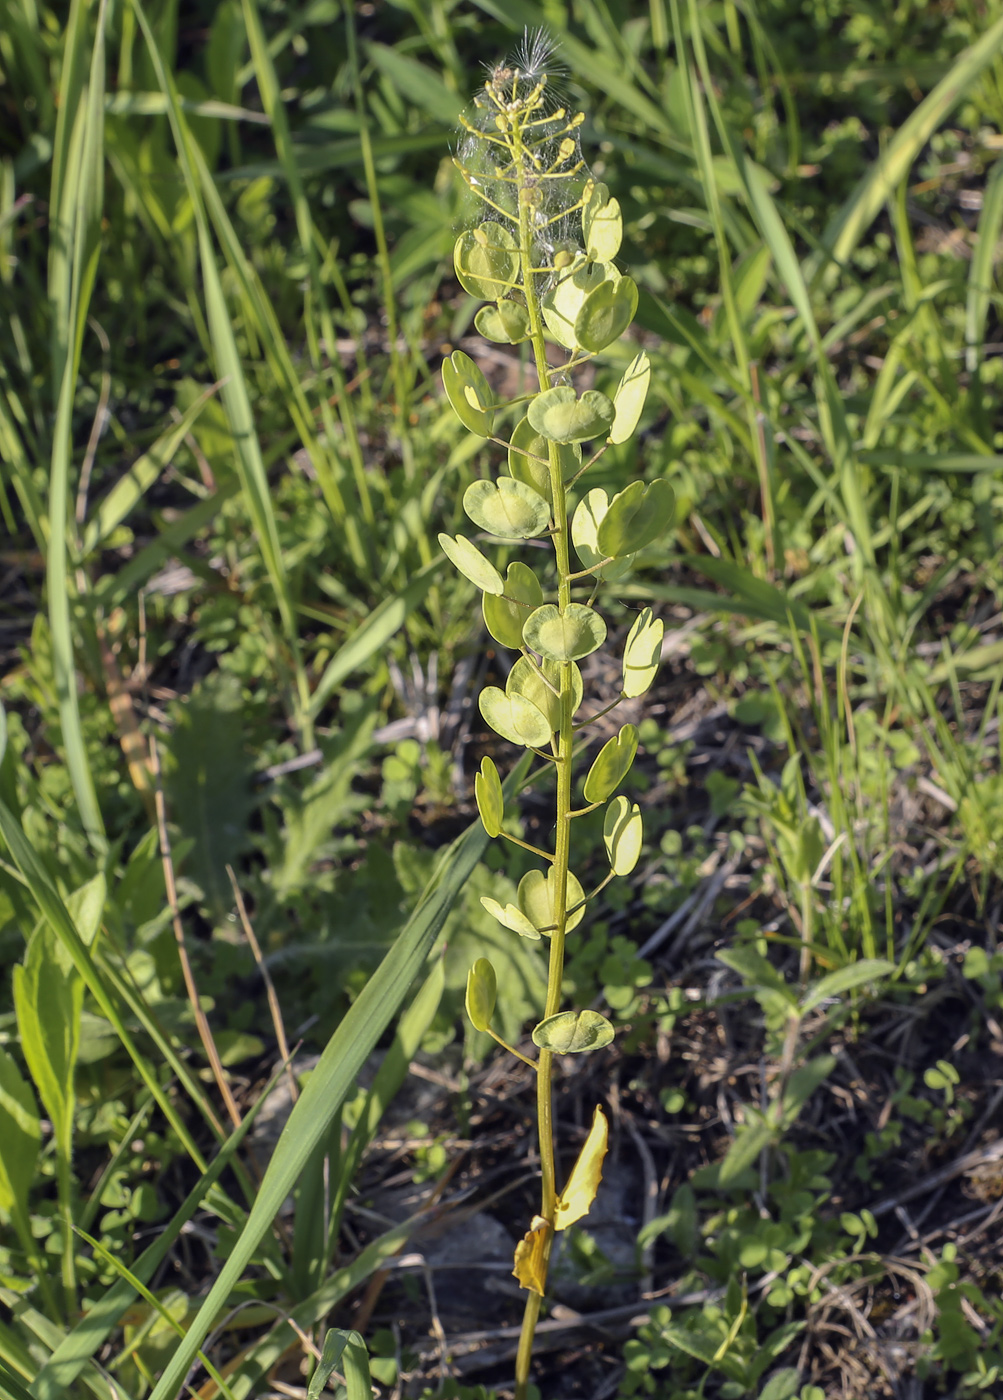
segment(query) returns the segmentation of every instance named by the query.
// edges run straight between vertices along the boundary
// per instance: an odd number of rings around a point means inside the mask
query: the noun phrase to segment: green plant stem
[[[554,859],[549,853],[507,832],[503,831],[500,834],[503,838],[517,845],[542,859],[551,860]]]
[[[567,920],[567,886],[570,856],[574,692],[572,682],[572,662],[560,665],[560,724],[556,765],[556,835],[553,865],[555,894],[555,926],[551,937],[545,1017],[555,1015],[560,1007]],[[552,1103],[553,1053],[541,1048],[537,1069],[537,1105],[541,1179],[541,1217],[549,1222],[544,1247],[543,1277],[545,1281],[553,1239],[553,1222],[557,1195]],[[520,254],[523,286],[530,327],[530,338],[541,392],[550,386],[543,323],[532,258],[531,206],[520,196]],[[572,600],[566,492],[556,443],[547,444],[553,515],[553,538],[558,576],[558,608],[563,614]],[[527,1298],[516,1362],[516,1400],[526,1400],[535,1332],[542,1296],[530,1291]],[[513,137],[517,168],[521,176],[523,150],[518,132]]]
[[[64,1235],[61,1262],[61,1277],[65,1315],[70,1321],[75,1317],[77,1306],[77,1286],[75,1266],[75,1244],[73,1210],[73,1199],[75,1180],[73,1174],[71,1148],[62,1143],[57,1150],[57,1187],[60,1213]]]
[[[512,1045],[490,1027],[488,1027],[488,1034],[501,1046],[536,1072],[538,1067],[536,1063]]]

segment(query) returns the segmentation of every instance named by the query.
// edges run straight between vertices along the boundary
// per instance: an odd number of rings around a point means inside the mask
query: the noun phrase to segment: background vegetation
[[[557,1110],[568,1126],[606,1101],[618,1144],[604,1185],[610,1217],[566,1249],[540,1379],[545,1395],[705,1397],[968,1396],[1003,1388],[999,1249],[1003,852],[999,241],[1003,219],[1003,9],[990,3],[630,0],[397,0],[392,4],[0,0],[0,699],[0,928],[5,992],[0,1013],[0,1391],[8,1397],[179,1395],[188,1374],[201,1395],[303,1394],[328,1324],[365,1336],[312,1378],[412,1395],[508,1386],[518,1307],[506,1228],[533,1200],[529,1083],[459,1019],[466,967],[490,950],[515,1039],[542,1005],[539,960],[481,911],[480,894],[507,901],[524,867],[473,828],[472,773],[488,745],[472,697],[507,666],[434,542],[484,463],[440,396],[439,361],[468,338],[474,306],[453,281],[449,253],[468,211],[449,160],[457,116],[481,73],[538,24],[559,38],[563,92],[587,113],[582,147],[625,211],[624,265],[643,289],[638,325],[654,371],[639,444],[608,453],[594,486],[668,476],[679,502],[673,539],[645,552],[627,594],[666,619],[664,671],[645,707],[634,787],[652,846],[571,951],[568,994],[617,1022],[617,1051],[564,1076]],[[518,384],[518,360],[482,360],[498,385]],[[526,792],[519,829],[531,836],[542,807]],[[294,1112],[275,1149],[275,1102]],[[301,1089],[280,1066],[297,1045]]]

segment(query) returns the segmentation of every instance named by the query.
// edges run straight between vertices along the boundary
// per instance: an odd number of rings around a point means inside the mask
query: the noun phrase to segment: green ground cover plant
[[[993,5],[598,3],[260,4],[253,0],[75,0],[67,7],[0,0],[0,948],[0,1394],[13,1397],[319,1394],[487,1396],[529,1392],[529,1339],[539,1310],[533,1378],[544,1396],[784,1397],[990,1395],[1000,1384],[999,1154],[1001,737],[999,310],[1003,13]],[[610,1145],[598,1194],[545,1261],[578,1151],[591,1199],[605,1121]],[[589,1056],[532,1037],[555,1016],[610,1042]],[[540,51],[486,70],[541,28],[557,43],[535,99]],[[586,891],[589,923],[561,935]]]

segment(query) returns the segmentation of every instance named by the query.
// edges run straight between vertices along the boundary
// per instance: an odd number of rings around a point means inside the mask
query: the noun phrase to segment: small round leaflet
[[[646,399],[650,378],[650,363],[646,354],[642,351],[631,362],[624,373],[613,398],[615,416],[609,439],[613,444],[620,444],[630,439],[637,425]]]
[[[495,567],[470,540],[460,534],[454,538],[444,533],[439,533],[438,540],[441,548],[460,573],[466,577],[484,592],[500,596],[504,591],[504,583],[500,574]]]
[[[652,683],[659,666],[664,628],[663,620],[654,618],[650,607],[644,607],[631,628],[626,641],[623,658],[623,695],[627,698],[634,698],[646,692]]]
[[[485,623],[491,636],[501,644],[514,650],[521,649],[523,627],[531,612],[542,604],[544,593],[537,577],[529,566],[520,561],[514,561],[508,568],[505,579],[503,596],[497,596],[484,593],[482,607]]]
[[[482,760],[480,772],[475,775],[475,798],[481,820],[487,835],[493,839],[499,836],[504,816],[504,802],[501,782],[496,765],[490,757],[486,756]]]
[[[612,795],[628,773],[635,757],[638,745],[638,729],[629,724],[622,727],[617,735],[612,738],[603,746],[592,765],[584,783],[584,796],[588,803],[602,803]]]
[[[614,408],[611,400],[597,390],[586,390],[579,398],[572,386],[564,385],[540,392],[530,404],[527,415],[530,425],[544,438],[560,443],[580,442],[607,435],[614,418]]]
[[[547,1018],[536,1026],[532,1033],[532,1040],[539,1048],[561,1054],[581,1053],[603,1048],[614,1039],[614,1028],[607,1019],[595,1011],[586,1009],[580,1012],[566,1011]]]
[[[486,480],[474,481],[463,494],[463,508],[471,520],[483,530],[500,538],[527,539],[540,534],[548,527],[550,515],[548,505],[532,488],[511,478],[501,477],[497,483]]]
[[[619,796],[612,799],[604,815],[603,835],[611,869],[616,876],[625,876],[631,873],[637,864],[640,855],[643,837],[643,825],[640,810],[637,804],[631,804],[625,796]]]
[[[537,608],[524,623],[523,639],[526,646],[546,658],[559,663],[564,663],[582,658],[597,650],[605,641],[607,630],[605,622],[597,612],[585,605],[570,603],[562,613],[557,606],[550,603]]]
[[[495,971],[490,961],[485,958],[478,958],[468,973],[465,1003],[468,1016],[475,1029],[482,1032],[488,1032],[496,1002],[497,982]]]
[[[525,697],[517,694],[509,696],[499,688],[494,686],[483,689],[478,698],[479,708],[484,719],[494,730],[511,743],[528,747],[538,747],[549,743],[552,733],[548,719]]]
[[[503,296],[513,285],[519,272],[519,254],[514,236],[502,223],[486,222],[461,234],[454,245],[454,267],[458,280],[469,294],[481,300],[493,301]]]
[[[628,328],[637,310],[638,298],[637,286],[630,277],[622,277],[618,283],[605,282],[588,296],[581,308],[575,322],[575,337],[578,344],[589,352],[598,353],[618,339]]]
[[[663,477],[647,485],[636,480],[615,496],[597,530],[597,546],[604,554],[619,557],[638,551],[658,538],[670,523],[674,513],[674,494],[671,487]]]
[[[477,436],[486,438],[491,435],[495,397],[482,372],[474,362],[463,351],[455,351],[442,364],[443,385],[449,401],[461,423]]]

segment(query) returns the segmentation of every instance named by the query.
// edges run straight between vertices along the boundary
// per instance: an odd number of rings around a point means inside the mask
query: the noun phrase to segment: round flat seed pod
[[[494,305],[482,307],[475,316],[475,327],[482,336],[495,343],[506,344],[518,344],[529,337],[529,321],[527,309],[516,302],[505,300]]]
[[[579,254],[542,299],[542,309],[545,322],[555,339],[564,347],[572,350],[576,348],[575,324],[579,311],[587,296],[604,282],[618,282],[621,275],[611,262],[594,262]]]
[[[456,351],[442,363],[443,385],[448,399],[461,423],[476,435],[485,438],[491,436],[495,397],[482,372],[472,360],[463,351]]]
[[[543,590],[536,575],[530,567],[518,560],[509,565],[505,579],[503,596],[484,594],[482,601],[483,616],[490,635],[502,645],[515,650],[521,649],[523,628],[529,616],[543,602]]]
[[[646,606],[640,613],[631,628],[625,644],[623,659],[623,694],[628,698],[635,698],[648,690],[657,672],[660,660],[664,628],[663,620],[654,618],[651,608]]]
[[[459,236],[454,245],[454,268],[461,286],[471,295],[481,300],[492,301],[502,298],[517,280],[519,269],[519,253],[515,238],[505,225],[495,222],[486,222],[474,229],[468,230]]]
[[[528,872],[519,883],[517,899],[520,908],[538,931],[549,934],[557,924],[557,884],[554,871],[552,866],[546,873],[538,869]],[[570,931],[580,923],[585,913],[584,892],[576,876],[569,870],[567,889],[567,910],[566,931]]]
[[[579,503],[572,518],[571,535],[579,559],[585,568],[593,568],[607,557],[600,552],[597,541],[598,527],[605,515],[609,504],[606,490],[593,487]],[[629,571],[634,556],[627,556],[623,559],[613,560],[598,572],[597,577],[609,581],[615,581]]]
[[[541,936],[539,932],[521,910],[511,903],[502,906],[498,901],[486,896],[481,896],[480,901],[484,908],[505,927],[532,941],[539,941]]]
[[[570,1011],[559,1013],[540,1022],[532,1032],[532,1039],[539,1048],[561,1054],[582,1053],[603,1048],[614,1039],[614,1029],[611,1023],[599,1013],[587,1009],[580,1012]]]
[[[583,207],[582,224],[587,256],[594,261],[609,261],[617,256],[622,242],[622,218],[620,206],[616,199],[610,199],[608,186],[597,182],[589,194]]]
[[[485,480],[474,482],[466,490],[463,497],[463,507],[470,519],[483,530],[500,538],[527,539],[540,534],[548,527],[550,519],[549,507],[532,488],[511,478],[501,477],[497,483]]]
[[[646,486],[637,480],[615,496],[597,530],[597,546],[604,554],[618,557],[641,550],[664,533],[674,516],[674,494],[667,480],[659,479]]]
[[[605,622],[596,611],[584,605],[571,603],[562,614],[556,605],[548,604],[535,610],[526,621],[523,630],[523,641],[527,647],[554,662],[563,663],[581,659],[598,649],[605,641],[607,630]]]
[[[487,835],[492,838],[499,837],[504,817],[504,801],[501,780],[496,766],[490,757],[485,756],[482,761],[480,770],[475,776],[475,798],[481,820]]]
[[[604,802],[612,795],[630,770],[638,747],[638,729],[629,724],[622,727],[617,735],[612,738],[603,746],[592,765],[584,784],[584,799],[590,803]]]
[[[572,443],[607,436],[615,415],[613,404],[605,395],[596,390],[587,390],[579,397],[571,386],[558,386],[538,394],[529,406],[527,417],[534,430],[546,439],[560,443]]]
[[[641,851],[643,839],[643,824],[639,807],[622,795],[612,799],[605,812],[603,834],[611,869],[616,876],[627,876],[636,867]]]
[[[605,282],[587,297],[578,314],[575,324],[575,339],[582,348],[593,353],[598,353],[621,337],[630,325],[637,310],[638,298],[637,286],[630,277],[622,277],[618,283]]]
[[[506,681],[506,694],[521,694],[533,703],[547,718],[552,731],[558,731],[560,724],[560,699],[544,678],[539,665],[528,656],[522,656],[516,661]],[[554,671],[558,672],[557,688],[559,688],[559,669],[550,663]]]
[[[513,744],[529,747],[538,747],[549,743],[552,733],[547,718],[525,697],[518,695],[509,696],[498,687],[486,687],[478,697],[479,708],[484,719],[496,732]]]
[[[478,958],[468,973],[465,1002],[468,1016],[475,1029],[482,1032],[488,1032],[495,1007],[497,994],[497,980],[494,968],[487,958]]]
[[[513,478],[522,481],[538,492],[547,502],[551,504],[551,492],[549,462],[549,442],[533,428],[528,419],[524,417],[517,425],[511,436],[508,457],[508,471]],[[581,465],[582,453],[581,448],[577,443],[556,445],[563,480],[567,482],[575,475]]]
[[[646,354],[642,351],[630,364],[621,379],[613,398],[615,416],[609,439],[611,443],[617,444],[627,441],[633,435],[645,402],[651,375],[650,363]]]
[[[460,573],[466,577],[484,592],[499,595],[504,592],[504,584],[500,573],[472,542],[460,534],[454,538],[441,532],[437,537],[441,548]]]
[[[509,674],[506,684],[506,694],[521,693],[547,716],[555,732],[560,728],[560,698],[558,693],[561,685],[561,666],[545,658],[541,665],[524,655],[518,659]],[[580,670],[573,662],[571,667],[572,685],[572,713],[576,712],[583,698],[583,684]]]

